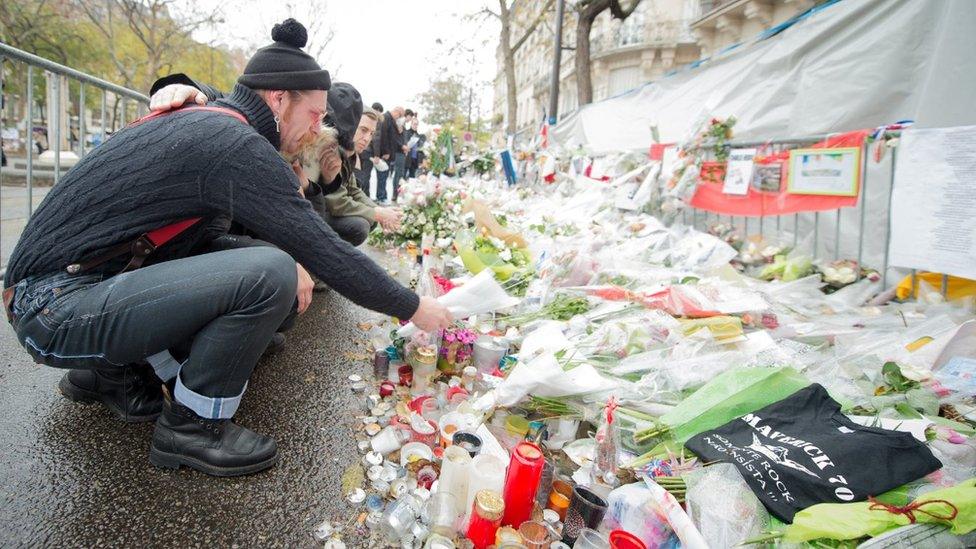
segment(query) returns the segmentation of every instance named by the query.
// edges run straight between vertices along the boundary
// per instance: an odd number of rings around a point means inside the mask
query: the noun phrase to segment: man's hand
[[[415,314],[410,320],[420,329],[429,333],[449,327],[453,320],[453,315],[448,309],[432,297],[426,296],[420,297],[420,304]]]
[[[150,99],[150,111],[165,111],[178,108],[188,103],[195,103],[199,105],[205,105],[207,101],[206,95],[202,92],[194,87],[181,84],[170,84],[158,90]]]
[[[298,282],[296,296],[298,300],[298,313],[301,314],[305,312],[311,303],[313,294],[314,282],[309,274],[300,264],[296,263]]]
[[[402,147],[402,151],[405,153],[407,153],[409,151],[409,147],[407,145],[403,145]]]
[[[374,212],[375,218],[384,231],[389,232],[397,230],[401,226],[402,213],[399,211],[391,208],[377,207]]]
[[[326,184],[330,183],[336,178],[340,171],[341,167],[341,160],[337,148],[330,148],[323,151],[319,157],[319,165],[322,176],[322,181]]]
[[[310,182],[304,172],[304,170],[300,161],[297,160],[292,163],[292,168],[294,172],[298,178],[300,182],[300,194],[305,198],[305,193],[308,189]]]

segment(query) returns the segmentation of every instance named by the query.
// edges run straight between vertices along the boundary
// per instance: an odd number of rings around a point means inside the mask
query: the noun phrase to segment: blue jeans
[[[390,172],[389,168],[385,171],[376,170],[377,176],[377,183],[375,200],[382,202],[387,200],[387,190],[386,185]],[[395,197],[395,190],[394,195]]]
[[[405,172],[406,158],[405,154],[401,153],[396,153],[394,159],[394,164],[393,169],[394,173],[393,186],[393,199],[396,200],[398,193],[400,180],[403,178]]]
[[[60,368],[116,368],[130,363],[149,362],[163,381],[175,380],[174,399],[205,418],[230,418],[236,411],[254,366],[295,302],[297,275],[294,260],[284,252],[271,247],[253,247],[205,254],[156,264],[115,276],[54,274],[24,279],[15,286],[13,327],[20,342],[38,363]],[[169,350],[188,346],[187,360],[179,362]]]

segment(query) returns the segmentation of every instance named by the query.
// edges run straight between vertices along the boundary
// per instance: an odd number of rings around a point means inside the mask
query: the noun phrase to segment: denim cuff
[[[195,392],[189,389],[182,383],[180,376],[176,376],[174,399],[180,404],[189,408],[198,416],[209,419],[229,419],[235,414],[240,404],[243,395],[247,387],[246,383],[240,394],[232,397],[208,397]]]
[[[145,359],[153,368],[158,378],[166,383],[176,377],[182,366],[171,354],[167,349],[161,352],[150,356]]]

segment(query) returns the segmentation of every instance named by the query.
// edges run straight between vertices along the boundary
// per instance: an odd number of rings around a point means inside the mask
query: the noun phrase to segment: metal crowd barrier
[[[95,109],[89,109],[86,103],[86,88],[100,89],[100,145],[113,132],[148,110],[148,97],[138,92],[18,49],[0,42],[0,88],[4,96],[2,116],[5,126],[17,126],[18,138],[23,134],[23,147],[26,158],[26,169],[14,169],[14,162],[23,162],[24,158],[7,153],[7,166],[0,166],[0,185],[5,184],[4,177],[23,176],[26,182],[26,207],[24,218],[6,216],[9,232],[17,220],[30,218],[33,210],[34,181],[38,174],[34,138],[35,118],[40,110],[47,113],[42,119],[46,122],[47,142],[53,152],[53,184],[57,184],[62,175],[62,140],[67,124],[69,136],[72,128],[70,117],[67,123],[62,119],[63,90],[67,90],[68,113],[76,113],[78,118],[76,146],[72,147],[79,160],[88,152],[86,121]],[[13,120],[15,105],[11,82],[24,82],[23,93],[27,109],[21,120]],[[52,91],[45,88],[44,101],[35,101],[35,69],[42,70]],[[12,249],[0,250],[0,276],[5,271],[6,258]],[[73,82],[77,95],[77,101],[73,102],[70,97]],[[106,119],[110,104],[113,114],[111,122]],[[48,105],[47,97],[52,97],[53,105]],[[7,247],[12,248],[8,241]]]
[[[726,223],[740,232],[743,238],[758,234],[764,239],[768,236],[781,237],[785,231],[792,229],[792,248],[796,249],[800,244],[800,233],[804,226],[809,226],[812,233],[811,259],[823,259],[819,255],[821,239],[833,238],[833,260],[843,259],[841,228],[844,210],[856,210],[855,218],[857,238],[856,260],[859,267],[858,276],[860,280],[860,268],[865,266],[877,269],[881,276],[882,288],[887,288],[889,265],[888,250],[891,232],[891,201],[898,147],[891,148],[879,164],[869,163],[870,145],[864,144],[861,151],[860,184],[857,205],[853,208],[840,208],[830,211],[760,216],[738,216],[722,215],[688,206],[682,211],[682,222],[699,230],[706,231],[716,223]],[[758,148],[761,155],[769,155],[796,148],[803,148],[822,141],[831,136],[814,136],[766,141],[734,141],[730,143],[732,148]],[[865,238],[865,227],[870,217],[874,223],[882,222],[884,230],[881,242]],[[874,185],[883,185],[883,195],[881,200],[875,200],[872,209],[868,204],[868,192]],[[881,265],[864,265],[863,259],[869,255],[882,257]],[[870,181],[869,174],[875,170],[887,172],[883,181]],[[918,271],[911,269],[912,293],[914,297],[918,284]],[[948,276],[943,274],[941,281],[941,293],[944,299],[948,291]],[[878,204],[885,204],[883,211],[867,211],[877,209]],[[870,170],[872,164],[878,167]]]

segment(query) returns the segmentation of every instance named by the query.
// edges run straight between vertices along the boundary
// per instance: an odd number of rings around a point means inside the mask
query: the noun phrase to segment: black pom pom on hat
[[[306,28],[295,19],[289,18],[279,24],[275,24],[271,33],[272,40],[285,43],[297,48],[302,48],[306,46],[308,37]]]
[[[308,37],[306,28],[294,19],[290,18],[273,27],[271,35],[274,42],[258,50],[248,62],[243,75],[238,79],[238,83],[252,89],[279,90],[328,90],[332,84],[328,71],[322,69],[316,61],[301,49],[307,44]]]

